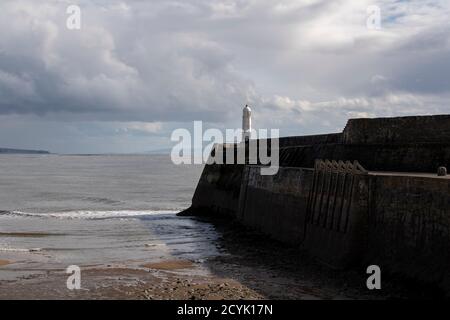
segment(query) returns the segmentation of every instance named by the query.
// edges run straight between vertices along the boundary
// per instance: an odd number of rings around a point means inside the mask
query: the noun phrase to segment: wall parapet
[[[388,118],[360,119],[350,119],[347,124],[343,132],[343,144],[395,144],[418,143],[447,143],[450,139],[450,115],[433,115],[431,116],[416,116]]]

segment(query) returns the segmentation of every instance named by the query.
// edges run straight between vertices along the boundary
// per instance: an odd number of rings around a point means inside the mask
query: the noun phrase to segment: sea
[[[190,206],[192,197],[203,168],[201,165],[174,165],[168,155],[0,155],[0,259],[15,262],[5,268],[0,268],[0,280],[17,277],[29,270],[45,270],[73,265],[104,265],[118,263],[127,264],[172,259],[184,259],[199,261],[218,254],[215,242],[218,236],[212,224],[188,217],[179,217],[175,214]]]

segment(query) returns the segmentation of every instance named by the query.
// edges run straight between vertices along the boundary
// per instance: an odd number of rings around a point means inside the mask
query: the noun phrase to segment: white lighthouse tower
[[[243,110],[243,119],[242,124],[243,134],[242,141],[244,142],[249,140],[251,136],[252,123],[251,120],[251,108],[247,105],[246,105]]]

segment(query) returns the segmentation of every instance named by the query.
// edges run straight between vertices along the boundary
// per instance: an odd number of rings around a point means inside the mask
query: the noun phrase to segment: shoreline
[[[0,280],[0,299],[86,299],[209,300],[272,299],[276,300],[349,299],[384,299],[431,298],[436,297],[434,291],[423,286],[414,287],[412,283],[393,277],[383,276],[383,290],[375,292],[368,290],[365,286],[367,276],[365,270],[341,271],[328,269],[301,252],[269,239],[262,235],[236,225],[232,222],[208,218],[193,218],[209,223],[215,227],[220,237],[217,244],[219,252],[217,256],[202,261],[174,258],[155,259],[148,261],[125,261],[103,265],[82,265],[81,290],[71,291],[66,288],[67,275],[63,269],[38,269],[32,274],[28,274],[13,280]],[[9,266],[8,271],[16,269]]]

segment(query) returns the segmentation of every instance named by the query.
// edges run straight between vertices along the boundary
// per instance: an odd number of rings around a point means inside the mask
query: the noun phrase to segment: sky
[[[82,0],[1,0],[0,8],[0,147],[42,149],[58,153],[136,153],[169,149],[176,143],[169,141],[173,130],[181,128],[192,130],[194,121],[203,121],[205,128],[237,128],[241,126],[242,109],[247,102],[253,109],[253,124],[256,129],[280,129],[281,136],[340,132],[349,118],[437,114],[450,113],[450,1],[443,0],[397,1],[335,0]],[[75,30],[67,29],[67,8],[77,4],[81,10],[81,29]],[[381,28],[368,27],[371,13],[366,10],[374,4],[380,8]]]

